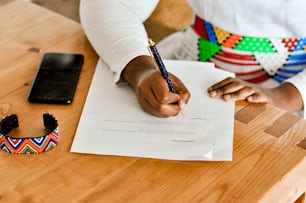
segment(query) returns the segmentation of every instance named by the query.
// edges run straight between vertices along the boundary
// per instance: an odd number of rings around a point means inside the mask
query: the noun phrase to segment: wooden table
[[[42,8],[22,0],[18,0],[0,5],[0,88],[0,113],[1,117],[14,113],[18,115],[21,127],[11,132],[17,136],[26,136],[39,135],[43,131],[42,116],[43,112],[49,112],[57,117],[61,131],[61,141],[57,147],[47,152],[36,155],[13,155],[0,150],[0,202],[28,202],[32,203],[55,202],[193,202],[293,202],[299,198],[299,202],[305,201],[306,181],[306,152],[305,147],[306,121],[283,111],[266,105],[253,105],[242,102],[236,103],[233,161],[229,162],[198,162],[172,161],[138,158],[76,154],[69,152],[98,58],[86,38],[79,24],[73,21]],[[84,54],[85,60],[73,103],[69,105],[53,105],[31,104],[26,100],[39,63],[44,52],[75,52]]]

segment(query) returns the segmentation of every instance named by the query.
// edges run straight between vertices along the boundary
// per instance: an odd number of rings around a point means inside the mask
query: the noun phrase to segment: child
[[[158,44],[158,48],[163,58],[171,59],[209,61],[214,62],[216,67],[236,73],[236,78],[228,78],[213,85],[207,90],[211,98],[221,98],[226,101],[246,100],[250,102],[267,102],[291,112],[303,110],[303,102],[306,98],[306,53],[305,49],[306,39],[306,20],[303,15],[306,8],[306,2],[294,0],[280,2],[275,0],[266,1],[262,0],[237,0],[233,1],[219,0],[188,0],[195,13],[195,21],[186,31],[173,34],[167,37]],[[81,22],[90,41],[101,58],[110,68],[113,73],[116,82],[123,80],[127,82],[134,88],[140,105],[146,112],[159,117],[176,116],[190,98],[190,94],[180,79],[171,74],[172,79],[177,90],[177,94],[171,93],[147,50],[148,37],[142,23],[148,18],[158,3],[158,0],[143,1],[139,0],[92,0],[88,1],[82,0],[80,6],[80,12]]]

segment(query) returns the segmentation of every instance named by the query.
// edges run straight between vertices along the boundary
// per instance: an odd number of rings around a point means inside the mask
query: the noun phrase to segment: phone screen
[[[39,66],[38,71],[32,86],[28,99],[28,101],[35,103],[43,103],[64,104],[68,104],[72,103],[73,98],[76,87],[83,62],[84,58],[82,54],[60,53],[45,53],[43,57]]]

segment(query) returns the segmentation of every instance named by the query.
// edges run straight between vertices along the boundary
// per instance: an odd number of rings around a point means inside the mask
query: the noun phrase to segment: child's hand
[[[153,115],[160,117],[164,117],[175,116],[181,111],[182,111],[185,105],[189,101],[190,95],[187,89],[181,81],[176,77],[170,73],[171,79],[178,93],[171,93],[165,80],[161,75],[159,71],[153,73],[148,77],[138,84],[136,91],[137,97],[139,103],[145,111]]]
[[[143,110],[150,114],[160,117],[164,117],[175,116],[181,112],[189,100],[190,96],[189,92],[180,79],[179,79],[170,73],[169,74],[174,85],[178,93],[171,93],[165,80],[162,76],[155,63],[151,57],[147,56],[140,56],[131,61],[125,69],[123,73],[123,76],[134,89],[136,93],[137,99],[139,103]]]
[[[262,103],[271,103],[272,99],[270,98],[270,94],[268,89],[265,89],[258,86],[254,84],[246,82],[242,80],[234,78],[229,77],[215,84],[208,88],[208,92],[210,97],[213,98],[221,98],[225,101],[232,101],[245,100],[249,102]]]
[[[221,98],[225,101],[232,101],[245,100],[249,102],[258,103],[269,103],[277,107],[281,108],[290,112],[294,112],[299,111],[303,109],[303,101],[301,96],[298,90],[290,83],[284,83],[277,87],[272,89],[267,89],[259,86],[239,79],[233,78],[227,78],[215,84],[208,88],[208,92],[211,98]]]

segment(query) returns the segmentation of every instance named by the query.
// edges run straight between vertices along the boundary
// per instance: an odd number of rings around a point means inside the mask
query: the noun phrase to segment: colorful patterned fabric
[[[7,127],[7,126],[4,127],[6,132],[0,132],[0,148],[5,151],[14,154],[35,154],[48,151],[53,148],[57,145],[60,139],[59,127],[54,117],[54,122],[51,126],[52,129],[53,127],[52,132],[51,132],[45,135],[39,137],[17,138],[11,137],[5,134],[12,129],[16,127],[18,127],[18,121],[16,120],[12,121],[15,122],[13,125]],[[50,128],[50,126],[46,126],[44,127]],[[11,123],[7,124],[10,125]],[[6,129],[11,128],[8,130]],[[51,122],[53,122],[52,119]]]
[[[267,80],[268,78],[272,78],[280,83],[289,78],[303,71],[306,66],[306,38],[280,38],[276,39],[251,37],[238,35],[225,31],[198,17],[196,19],[193,28],[200,37],[198,40],[198,60],[214,62],[217,68],[219,68],[233,72],[240,78],[250,82],[261,82]]]
[[[0,133],[0,148],[10,153],[17,154],[35,154],[48,151],[56,146],[59,141],[60,138],[59,133],[59,128],[57,127],[56,129],[49,134],[40,137],[26,138],[14,138]]]

